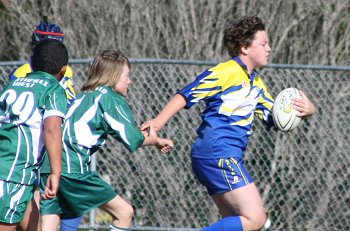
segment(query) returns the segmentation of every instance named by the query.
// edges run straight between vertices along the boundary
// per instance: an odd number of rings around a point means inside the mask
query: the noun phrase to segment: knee
[[[246,230],[257,231],[262,229],[264,226],[267,219],[267,217],[265,213],[255,213],[254,215],[247,217],[241,217],[242,225],[245,231]]]
[[[131,205],[129,206],[128,207],[128,208],[126,212],[126,214],[129,218],[130,216],[130,220],[134,215],[135,211],[132,205]]]
[[[107,212],[112,218],[112,223],[117,226],[123,227],[127,227],[129,226],[134,215],[134,209],[132,205],[128,202],[120,197],[121,196],[116,196],[116,197],[107,203],[101,206],[100,208]]]
[[[120,211],[118,213],[119,217],[116,219],[123,220],[129,220],[131,221],[134,215],[134,209],[132,205],[128,204],[127,206],[123,206],[125,207]]]
[[[267,217],[265,213],[264,213],[262,214],[261,214],[257,216],[252,220],[251,219],[252,230],[261,230],[264,226],[267,220]]]

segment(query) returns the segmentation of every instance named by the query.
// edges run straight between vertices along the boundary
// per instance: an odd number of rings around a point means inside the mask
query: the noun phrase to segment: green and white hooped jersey
[[[83,174],[91,169],[89,167],[91,159],[90,156],[102,146],[106,141],[108,135],[112,136],[124,145],[129,151],[133,152],[143,144],[144,137],[140,130],[136,125],[132,112],[124,97],[113,91],[110,87],[104,86],[96,88],[93,92],[84,92],[80,93],[74,102],[69,108],[63,129],[63,138],[62,169],[62,173],[76,173]],[[41,173],[48,173],[48,170],[44,164]]]
[[[66,96],[64,89],[61,87],[57,79],[53,76],[44,72],[33,72],[25,78],[21,78],[10,82],[0,93],[0,179],[6,181],[22,184],[33,184],[36,177],[35,171],[38,167],[43,150],[44,143],[43,130],[43,122],[47,117],[54,116],[58,116],[64,118],[67,109]]]

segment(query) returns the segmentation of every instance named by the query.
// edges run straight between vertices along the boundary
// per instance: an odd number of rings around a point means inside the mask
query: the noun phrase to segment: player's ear
[[[249,54],[248,53],[248,47],[246,46],[242,46],[241,49],[241,53],[243,53],[245,55]]]
[[[56,76],[57,77],[59,81],[65,76],[66,68],[67,70],[67,65],[64,65]]]
[[[61,74],[64,76],[65,73],[67,68],[67,65],[66,65],[62,66],[62,67],[60,71],[60,75]]]

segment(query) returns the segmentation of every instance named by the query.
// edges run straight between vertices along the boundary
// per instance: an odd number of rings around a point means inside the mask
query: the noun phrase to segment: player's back
[[[67,66],[64,76],[60,82],[61,86],[63,87],[66,92],[67,101],[68,105],[71,105],[74,100],[76,95],[72,78],[73,78],[73,71],[71,67]],[[13,70],[12,71],[9,76],[9,81],[12,81],[19,78],[23,78],[33,71],[31,66],[30,63],[26,63]]]
[[[106,142],[108,134],[112,136],[120,142],[131,151],[135,151],[144,142],[144,137],[136,125],[130,108],[123,96],[113,91],[109,86],[97,87],[93,92],[84,92],[80,93],[75,101],[69,108],[63,128],[63,138],[64,142],[63,146],[62,167],[62,173],[82,173],[90,171],[89,166],[91,159],[90,155],[100,148]]]
[[[117,106],[126,103],[123,97],[112,91],[110,87],[99,87],[91,92],[84,92],[80,93],[74,102],[70,107],[63,127],[64,155],[62,158],[62,172],[75,173],[83,173],[86,171],[90,171],[89,164],[91,160],[90,156],[106,142],[107,134],[112,132],[113,130],[108,124],[105,117]]]
[[[2,166],[0,169],[0,179],[23,184],[32,184],[36,176],[33,171],[36,167],[38,158],[40,156],[43,145],[43,120],[48,116],[57,116],[64,117],[67,108],[64,91],[55,77],[44,72],[35,72],[30,74],[25,78],[19,78],[9,83],[0,93],[0,139],[3,143],[0,147],[0,158],[2,161]]]

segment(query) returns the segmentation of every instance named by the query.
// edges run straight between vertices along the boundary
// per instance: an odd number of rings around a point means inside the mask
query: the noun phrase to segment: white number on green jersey
[[[30,118],[34,111],[35,110],[34,105],[34,94],[31,92],[27,91],[23,92],[17,97],[17,93],[13,90],[11,89],[7,91],[1,96],[0,101],[2,104],[5,100],[7,106],[6,111],[1,111],[0,114],[0,120],[6,122],[4,121],[10,122],[10,115],[11,113],[17,116],[18,116],[18,120],[14,121],[13,124],[18,124],[22,123],[26,121]]]

